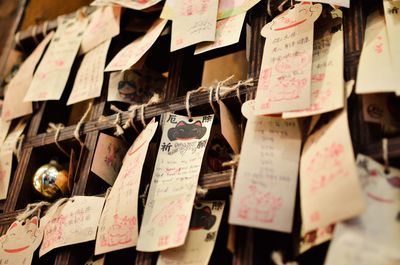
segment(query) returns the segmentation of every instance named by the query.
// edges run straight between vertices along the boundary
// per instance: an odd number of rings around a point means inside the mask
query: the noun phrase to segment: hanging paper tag
[[[395,1],[383,0],[384,11],[387,29],[387,34],[389,43],[391,59],[391,62],[393,66],[393,72],[396,76],[400,71],[400,1]],[[397,79],[393,81],[396,85],[397,94],[400,95],[400,86]]]
[[[180,247],[163,251],[161,252],[157,261],[157,265],[190,265],[194,264],[199,265],[208,265],[217,237],[218,231],[224,208],[224,201],[202,201],[195,204],[192,215],[188,234],[184,245]]]
[[[108,183],[109,185],[113,185],[122,165],[122,162],[126,152],[125,142],[115,137],[107,135],[108,134],[101,133],[98,140],[91,168],[91,171]]]
[[[359,154],[357,158],[358,173],[363,184],[364,196],[367,203],[366,211],[360,216],[350,221],[337,224],[329,250],[325,265],[339,264],[343,265],[364,264],[370,265],[374,264],[400,264],[400,255],[398,251],[400,247],[400,225],[399,221],[400,205],[400,169],[390,168],[388,174],[385,173],[385,168],[377,162],[366,156]]]
[[[180,246],[184,244],[188,229],[200,171],[204,153],[208,140],[214,116],[215,115],[209,115],[194,117],[191,122],[188,117],[168,113],[166,123],[164,124],[162,137],[147,200],[137,245],[137,249],[141,251],[158,251]]]
[[[121,7],[115,6],[110,5],[103,8],[100,8],[91,15],[91,19],[89,24],[87,28],[83,34],[80,50],[81,53],[86,53],[97,46],[106,41],[110,40],[115,36],[117,36],[120,32],[120,25]]]
[[[176,7],[178,11],[178,15],[174,19],[172,23],[171,46],[171,52],[204,41],[215,41],[216,23],[217,17],[218,1],[213,0],[193,1],[189,0],[179,1]]]
[[[316,2],[328,4],[338,6],[340,6],[348,8],[350,7],[350,0],[310,0],[310,2]],[[303,0],[298,0],[296,1],[300,2]]]
[[[7,194],[9,186],[11,175],[13,156],[14,149],[16,148],[17,143],[20,136],[23,132],[26,126],[26,122],[20,121],[16,126],[12,132],[8,135],[3,143],[0,148],[0,200],[7,198]]]
[[[347,121],[347,113],[343,111],[327,124],[308,138],[303,148],[303,152],[301,157],[300,176],[300,187],[302,219],[305,233],[355,216],[361,213],[364,209],[364,201],[356,169],[353,152],[351,139]]]
[[[53,212],[48,214],[43,217],[44,229],[44,235],[42,244],[39,253],[40,257],[52,250],[59,247],[95,240],[96,232],[100,217],[104,202],[104,198],[92,196],[74,196],[65,203],[60,206]]]
[[[52,38],[54,32],[50,32],[36,48],[32,53],[23,63],[20,67],[17,73],[11,80],[5,92],[5,94],[2,111],[2,118],[5,120],[10,120],[27,115],[32,113],[32,102],[23,102],[23,98],[27,92],[32,80],[35,69],[45,49]]]
[[[215,38],[214,42],[210,43],[206,42],[205,43],[201,43],[196,46],[195,55],[208,51],[227,46],[234,44],[239,42],[242,29],[246,14],[247,13],[242,14],[217,21],[216,28]]]
[[[241,133],[239,127],[230,111],[222,101],[219,101],[220,111],[221,128],[221,132],[224,137],[227,141],[236,155],[240,153],[241,141]]]
[[[101,95],[102,88],[104,76],[104,70],[107,54],[111,40],[109,40],[104,42],[98,46],[87,53],[84,57],[82,61],[79,69],[75,78],[74,85],[66,105],[76,104],[75,103],[98,97]]]
[[[343,74],[344,56],[344,52],[342,24],[342,12],[338,9],[332,12],[332,18],[320,19],[318,24],[315,28],[315,36],[313,46],[312,66],[311,85],[311,105],[309,108],[297,111],[283,113],[282,118],[288,118],[310,116],[335,110],[344,107],[344,78]]]
[[[58,28],[35,73],[27,93],[25,96],[24,101],[35,101],[56,100],[60,99],[68,79],[71,68],[81,43],[83,33],[87,25],[88,19],[80,19],[72,18],[70,19],[63,17],[59,19]]]
[[[329,225],[329,226],[321,228],[311,231],[307,233],[304,232],[304,229],[301,230],[301,239],[299,247],[299,253],[301,254],[314,247],[324,243],[330,240],[331,240],[334,228],[334,225]]]
[[[122,167],[107,199],[100,221],[97,235],[95,251],[96,255],[108,252],[135,246],[137,242],[138,232],[138,212],[137,208],[138,200],[138,195],[143,166],[146,156],[149,144],[153,136],[157,129],[158,123],[153,119],[136,139],[128,151],[124,159]]]
[[[395,56],[391,55],[386,27],[385,18],[377,11],[368,16],[366,26],[364,43],[359,63],[356,86],[356,94],[388,92],[396,91],[396,87],[400,87],[395,79],[393,64]]]
[[[163,30],[168,21],[161,19],[157,19],[151,27],[146,33],[146,34],[140,37],[135,40],[130,44],[124,47],[112,60],[106,67],[105,71],[118,71],[122,70],[125,71],[138,62],[151,47],[155,42]]]
[[[228,223],[273,230],[284,232],[291,232],[292,228],[297,182],[301,141],[301,136],[297,120],[283,120],[279,118],[260,117],[250,113],[246,127],[244,137],[232,201],[231,209]],[[243,105],[243,109],[247,108],[247,102]]]
[[[6,234],[0,237],[0,264],[17,265],[31,265],[33,255],[35,251],[39,246],[42,241],[43,235],[43,229],[38,227],[39,220],[37,216],[32,218],[24,221],[16,221],[11,224],[6,233]]]
[[[314,22],[320,16],[322,9],[322,4],[317,4],[304,3],[300,4],[296,4],[293,8],[289,9],[262,28],[261,34],[267,39],[264,48],[263,56],[256,97],[256,115],[279,113],[286,111],[299,110],[309,108],[311,104],[311,77],[312,63]]]

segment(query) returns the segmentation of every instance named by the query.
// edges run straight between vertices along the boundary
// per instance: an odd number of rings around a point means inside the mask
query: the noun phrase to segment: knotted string
[[[238,165],[240,157],[240,155],[238,154],[232,156],[232,160],[231,161],[223,162],[222,165],[224,167],[229,167],[231,168],[230,185],[232,192],[234,188],[235,177],[236,169]]]
[[[88,107],[86,111],[76,126],[74,133],[74,136],[76,140],[78,140],[82,147],[84,144],[84,143],[80,138],[80,130],[82,125],[88,116],[93,106],[93,103],[91,102],[90,101]]]
[[[62,153],[68,157],[70,157],[70,154],[59,144],[58,140],[61,130],[65,128],[64,124],[60,123],[57,124],[50,122],[48,125],[47,133],[55,131],[55,134],[54,141],[56,145]]]
[[[110,108],[112,111],[116,112],[116,118],[113,124],[115,126],[115,130],[114,135],[116,136],[120,136],[124,134],[124,131],[120,124],[121,123],[122,115],[123,111],[118,108],[114,105],[111,105]]]
[[[28,204],[26,208],[25,207],[25,211],[16,216],[16,220],[21,221],[23,221],[27,219],[44,206],[50,206],[51,204],[51,203],[44,201],[40,201],[42,202],[36,203]]]

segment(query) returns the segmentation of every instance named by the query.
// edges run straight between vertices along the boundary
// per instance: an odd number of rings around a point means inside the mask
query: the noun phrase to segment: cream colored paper
[[[214,41],[216,32],[216,23],[217,17],[218,1],[212,0],[195,1],[187,0],[182,0],[177,6],[178,13],[172,22],[171,45],[171,52],[178,50],[203,41]]]
[[[218,8],[217,19],[219,20],[238,15],[245,13],[251,8],[261,0],[218,0]],[[170,20],[174,20],[175,17],[178,16],[177,9],[179,2],[178,0],[166,0],[164,7],[160,16],[162,18]]]
[[[309,2],[316,2],[328,4],[332,5],[345,7],[348,8],[350,7],[350,0],[312,0]],[[300,2],[302,0],[296,0]]]
[[[391,55],[386,27],[385,18],[377,11],[368,16],[366,26],[364,43],[360,58],[357,77],[356,88],[356,93],[359,94],[372,93],[389,92],[396,91],[396,87],[400,87],[395,79],[395,72],[392,64],[395,57]]]
[[[91,20],[88,26],[83,34],[80,50],[81,53],[86,53],[102,43],[111,40],[115,36],[117,36],[120,32],[120,25],[121,7],[110,5],[102,8],[98,8],[91,16]]]
[[[198,54],[219,48],[231,45],[239,42],[240,37],[243,25],[245,19],[246,13],[238,15],[221,20],[217,21],[216,28],[215,38],[214,42],[210,43],[206,42],[207,43],[201,43],[196,46],[195,55]]]
[[[6,233],[6,234],[0,237],[0,264],[15,265],[27,265],[31,264],[33,255],[35,251],[39,246],[42,240],[43,236],[43,229],[38,227],[39,220],[36,216],[32,218],[27,220],[21,221],[16,221],[11,224]]]
[[[32,113],[32,102],[23,102],[23,99],[31,83],[35,69],[45,49],[52,38],[54,32],[50,32],[42,41],[31,54],[23,63],[20,67],[17,73],[11,80],[6,89],[4,99],[2,111],[2,119],[6,120],[10,120],[27,115]]]
[[[109,40],[104,42],[95,48],[89,51],[84,57],[82,61],[79,69],[75,78],[74,85],[66,105],[70,105],[90,99],[95,98],[100,96],[103,84],[104,74],[104,70],[107,54],[111,40]]]
[[[287,111],[300,110],[311,107],[311,78],[312,62],[314,21],[320,16],[322,9],[322,4],[301,3],[294,6],[275,18],[269,23],[263,27],[261,33],[266,39],[256,96],[256,114],[261,115],[279,113]]]
[[[32,101],[59,100],[61,97],[69,76],[70,71],[81,43],[83,33],[89,20],[85,18],[78,19],[61,17],[59,21],[57,30],[34,75],[31,83],[24,100],[25,102]]]
[[[59,247],[76,244],[89,241],[94,240],[96,236],[96,232],[104,202],[104,198],[92,196],[75,196],[57,208],[54,213],[49,213],[50,216],[46,215],[42,218],[44,226],[44,235],[42,244],[39,251],[39,257],[40,257],[52,250]]]
[[[301,158],[300,173],[300,188],[302,219],[305,233],[323,227],[334,223],[351,218],[362,213],[365,207],[360,183],[358,178],[351,141],[346,112],[342,111],[327,124],[308,138],[304,146]]]
[[[150,7],[160,2],[162,0],[96,0],[90,4],[93,5],[97,5],[101,6],[112,3],[120,5],[120,6],[132,9],[138,10],[142,10]]]
[[[301,135],[297,120],[285,120],[278,118],[263,117],[255,116],[252,110],[249,111],[245,110],[243,115],[248,115],[248,119],[245,131],[232,201],[229,218],[229,223],[233,224],[285,232],[291,232],[292,228],[298,173],[299,161],[301,143]],[[246,101],[242,108],[244,109],[250,107]]]
[[[398,251],[400,247],[400,224],[398,220],[398,215],[400,211],[400,169],[390,168],[390,173],[386,175],[384,167],[367,156],[359,154],[357,158],[357,163],[359,175],[363,184],[364,195],[367,205],[366,211],[360,216],[347,222],[339,223],[336,228],[333,239],[331,243],[325,265],[340,264],[346,265],[361,264],[381,264],[385,265],[400,264],[400,255]]]
[[[147,32],[146,34],[140,37],[135,40],[130,44],[124,47],[112,60],[107,66],[105,70],[106,72],[111,71],[115,71],[126,70],[130,68],[140,60],[151,47],[155,42],[161,33],[165,26],[168,21],[163,19],[159,19],[155,21],[155,22]]]
[[[97,143],[95,152],[91,168],[91,171],[101,178],[110,185],[113,185],[121,168],[123,159],[125,155],[126,151],[125,142],[115,137],[102,133],[100,133]]]
[[[395,77],[396,90],[397,95],[400,95],[400,84],[396,78],[400,70],[400,1],[393,1],[383,0],[384,11],[387,29],[388,43],[389,43],[390,51],[391,62],[393,66],[393,70]]]
[[[159,124],[153,119],[136,139],[128,151],[124,159],[122,167],[107,199],[100,221],[96,240],[95,255],[135,246],[137,242],[138,234],[138,212],[137,208],[138,202],[138,195],[141,175],[149,144]]]
[[[7,194],[10,182],[12,166],[13,156],[13,152],[16,147],[19,137],[25,129],[26,125],[25,121],[20,121],[12,131],[8,135],[5,139],[4,143],[1,144],[0,151],[0,200],[7,198]]]
[[[343,77],[344,57],[343,32],[342,28],[333,33],[331,33],[335,27],[333,21],[327,25],[317,25],[315,33],[316,37],[313,44],[312,69],[311,82],[311,105],[309,108],[302,110],[290,112],[284,112],[282,115],[283,118],[288,118],[310,116],[335,110],[344,107],[344,90],[344,75]],[[337,8],[336,12],[340,14],[332,16],[342,17],[341,11]]]
[[[163,251],[160,254],[157,261],[157,265],[190,265],[194,264],[199,265],[205,265],[209,264],[210,257],[211,257],[216,240],[224,208],[224,201],[201,201],[195,204],[191,219],[189,231],[184,245],[180,247]]]
[[[176,247],[183,245],[187,234],[201,166],[204,153],[208,140],[213,120],[213,115],[194,117],[190,122],[188,117],[168,113],[166,121],[163,127],[163,133],[146,204],[137,245],[137,250],[149,252],[158,251]]]
[[[8,133],[9,129],[11,125],[11,121],[6,121],[1,118],[0,119],[0,145],[2,145]]]
[[[301,254],[316,246],[317,246],[331,240],[333,232],[334,226],[335,225],[329,225],[329,226],[321,228],[305,233],[303,229],[302,228],[301,235],[301,240],[299,246],[299,253]]]
[[[226,106],[222,101],[219,101],[220,113],[221,128],[221,132],[224,137],[227,141],[236,155],[240,153],[241,141],[241,134],[240,129],[233,116],[229,110]]]

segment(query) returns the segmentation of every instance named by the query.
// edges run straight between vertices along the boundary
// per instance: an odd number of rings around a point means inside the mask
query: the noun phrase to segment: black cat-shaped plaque
[[[178,122],[175,128],[170,128],[168,132],[168,137],[170,141],[181,140],[201,139],[206,133],[207,129],[206,127],[203,127],[201,122],[197,121],[191,124],[187,123],[183,121],[179,121],[181,122]]]

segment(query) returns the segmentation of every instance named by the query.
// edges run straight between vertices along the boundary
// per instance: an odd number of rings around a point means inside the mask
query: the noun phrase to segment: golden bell
[[[66,170],[61,167],[56,160],[51,160],[50,163],[44,165],[39,168],[35,173],[33,177],[33,184],[34,190],[40,194],[44,199],[49,200],[54,200],[64,196],[69,196],[68,179],[68,174]]]

